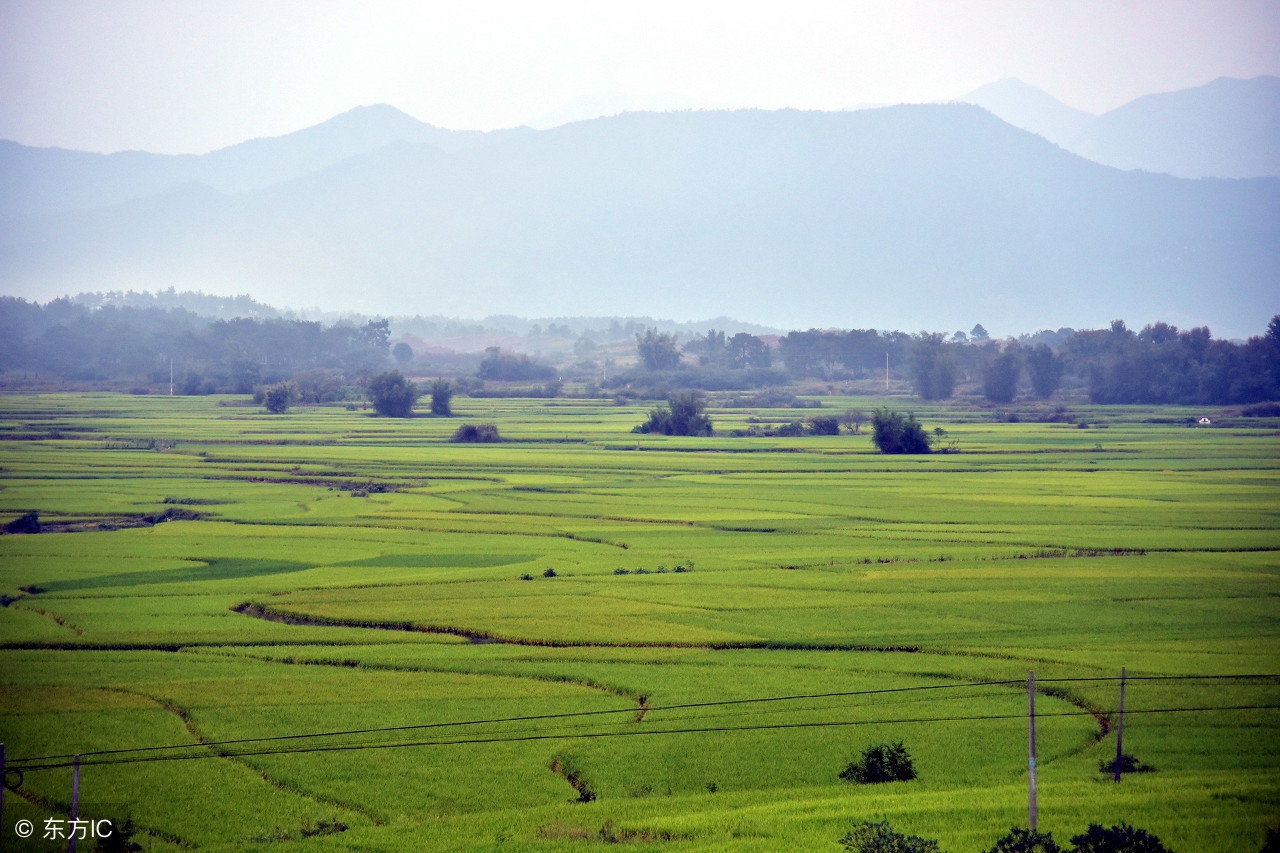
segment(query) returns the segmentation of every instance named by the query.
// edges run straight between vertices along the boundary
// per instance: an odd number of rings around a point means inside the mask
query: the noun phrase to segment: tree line
[[[1091,402],[1103,404],[1246,404],[1280,399],[1280,317],[1272,317],[1266,333],[1241,343],[1214,339],[1206,326],[1184,330],[1160,321],[1134,333],[1120,320],[1101,330],[1062,329],[1012,341],[992,341],[976,326],[974,336],[923,332],[915,335],[871,330],[792,332],[779,340],[779,352],[791,378],[864,379],[883,375],[887,361],[909,380],[914,392],[926,401],[952,398],[962,383],[992,403],[1008,403],[1021,393],[1046,400],[1066,385],[1086,391]]]
[[[12,297],[0,297],[0,371],[84,382],[131,382],[143,386],[168,387],[171,376],[176,394],[251,393],[258,386],[294,379],[304,400],[313,403],[345,398],[358,378],[384,368],[388,361],[390,328],[387,320],[373,320],[360,325],[271,318],[213,319],[182,308],[106,304],[95,308],[64,298],[41,305]]]
[[[765,336],[712,330],[686,338],[651,327],[633,332],[636,366],[615,370],[600,385],[652,399],[680,389],[725,390],[769,388],[795,381],[906,380],[918,397],[941,401],[960,393],[1003,405],[1020,396],[1049,399],[1061,390],[1086,394],[1092,403],[1193,404],[1231,405],[1280,400],[1280,315],[1275,316],[1264,334],[1240,343],[1213,338],[1208,328],[1179,329],[1161,321],[1135,332],[1118,320],[1105,329],[1044,331],[1015,340],[994,341],[979,324],[969,333],[812,329]],[[174,294],[161,299],[57,299],[43,305],[12,297],[0,297],[0,369],[11,381],[49,379],[167,389],[172,371],[174,391],[181,394],[250,393],[256,388],[292,380],[296,403],[359,398],[369,378],[395,364],[407,371],[414,361],[414,350],[402,342],[390,349],[390,323],[385,319],[327,324],[275,316],[219,318],[196,313]],[[521,354],[489,348],[470,381],[545,381],[549,393],[560,393],[560,367]],[[463,392],[471,385],[448,371]],[[252,303],[259,316],[267,309]]]

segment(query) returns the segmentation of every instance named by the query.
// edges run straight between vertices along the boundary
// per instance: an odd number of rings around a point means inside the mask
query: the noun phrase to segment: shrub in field
[[[1145,830],[1132,827],[1123,822],[1117,826],[1106,828],[1096,824],[1091,824],[1086,832],[1072,838],[1073,847],[1069,853],[1170,853],[1158,838]]]
[[[120,826],[113,825],[111,834],[99,840],[94,849],[95,853],[134,853],[145,850],[141,844],[133,840],[136,828],[130,815]]]
[[[557,577],[557,573],[554,568],[547,568],[543,573],[543,578],[552,578]]]
[[[838,435],[840,427],[840,419],[835,416],[815,416],[808,419],[809,429],[813,435]]]
[[[864,750],[860,759],[851,763],[839,774],[840,778],[855,784],[871,784],[911,780],[917,776],[912,760],[901,741],[893,744],[882,744],[869,747]]]
[[[848,833],[840,839],[839,843],[852,853],[940,853],[941,849],[936,841],[895,832],[887,821],[859,823]]]
[[[1120,774],[1155,772],[1156,768],[1141,762],[1133,756],[1124,753],[1118,760]],[[1100,762],[1098,772],[1115,775],[1117,759],[1111,759]]]
[[[16,519],[6,524],[4,529],[6,533],[15,534],[32,534],[39,533],[41,529],[37,511],[29,511]]]
[[[378,415],[386,417],[397,417],[406,418],[412,415],[413,406],[418,396],[418,391],[414,384],[401,375],[398,371],[393,370],[382,373],[370,380],[368,387],[368,395]]]
[[[498,428],[495,424],[462,424],[453,434],[451,441],[458,443],[493,443],[501,441]]]
[[[912,413],[905,417],[884,407],[874,411],[872,419],[872,438],[875,445],[884,454],[921,454],[930,452],[930,438]]]
[[[987,853],[1061,853],[1061,849],[1052,838],[1051,834],[1028,829],[1014,827],[1009,833],[997,841]]]
[[[648,421],[634,428],[632,432],[645,433],[654,433],[677,436],[708,436],[712,434],[712,423],[704,413],[706,402],[705,397],[696,391],[673,393],[668,400],[668,404],[651,411]]]

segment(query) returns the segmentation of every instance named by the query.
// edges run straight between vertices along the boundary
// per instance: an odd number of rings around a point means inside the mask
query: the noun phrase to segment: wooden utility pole
[[[1122,749],[1124,720],[1126,674],[1126,668],[1122,667],[1120,682],[1120,691],[1117,736],[1117,742],[1115,763],[1113,769],[1115,783],[1119,783],[1121,779],[1121,762],[1123,754]]]
[[[1036,774],[1036,740],[1035,717],[1035,681],[1034,672],[1030,671],[1028,681],[1029,716],[1029,829],[1033,831],[1037,830],[1037,797]]]

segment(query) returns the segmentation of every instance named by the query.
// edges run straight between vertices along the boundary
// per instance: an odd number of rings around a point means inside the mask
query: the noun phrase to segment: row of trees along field
[[[950,399],[962,385],[993,403],[1008,403],[1021,393],[1047,400],[1064,387],[1084,388],[1093,403],[1242,404],[1280,399],[1280,317],[1271,319],[1266,334],[1241,343],[1213,339],[1207,327],[1182,330],[1160,321],[1135,333],[1119,320],[1103,331],[1062,329],[1008,341],[993,341],[980,325],[968,334],[882,332],[874,330],[824,330],[792,331],[777,340],[777,355],[783,369],[774,368],[768,348],[761,354],[736,335],[728,341],[717,331],[690,341],[681,349],[674,336],[650,330],[637,338],[639,368],[613,377],[612,386],[646,381],[646,374],[666,374],[671,383],[710,390],[726,387],[759,387],[754,381],[761,372],[781,377],[781,381],[813,378],[828,381],[870,379],[885,375],[891,364],[910,381],[914,393],[926,400]]]
[[[605,389],[637,389],[659,398],[676,389],[726,390],[761,388],[814,379],[829,382],[879,379],[889,370],[896,381],[907,380],[916,395],[933,401],[963,394],[1005,404],[1020,394],[1046,399],[1063,390],[1086,394],[1093,403],[1243,404],[1280,399],[1280,317],[1275,316],[1264,335],[1237,342],[1214,339],[1206,327],[1184,330],[1159,322],[1134,332],[1117,320],[1107,329],[1043,331],[1014,340],[994,341],[980,325],[968,333],[809,329],[772,337],[712,330],[684,339],[651,327],[635,334],[635,365],[600,375],[600,364],[573,360],[591,348],[585,337],[563,363],[552,363],[492,347],[466,368],[449,373],[462,393],[480,389],[482,381],[546,381],[549,392],[560,393],[559,376],[600,384]],[[387,319],[329,324],[270,316],[217,318],[175,306],[95,304],[61,298],[43,305],[12,297],[0,297],[0,369],[8,384],[46,380],[168,388],[171,372],[177,394],[242,393],[287,380],[294,382],[298,402],[311,403],[361,398],[369,378],[395,365],[410,373],[416,354],[406,342],[391,346],[391,324]]]

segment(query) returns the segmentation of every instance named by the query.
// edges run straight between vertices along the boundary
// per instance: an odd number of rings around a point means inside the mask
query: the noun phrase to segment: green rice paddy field
[[[0,849],[64,849],[65,841],[14,842],[13,821],[67,814],[73,755],[81,755],[81,813],[132,820],[146,850],[589,850],[609,844],[662,851],[840,851],[838,840],[856,821],[881,819],[957,853],[979,853],[1028,817],[1028,672],[1036,675],[1039,826],[1064,843],[1092,823],[1142,826],[1178,853],[1256,852],[1280,815],[1280,432],[1272,425],[1188,428],[1192,410],[1080,409],[1091,425],[1000,423],[973,409],[917,409],[927,428],[944,427],[960,452],[911,457],[879,456],[866,436],[692,439],[630,434],[647,409],[580,400],[455,400],[456,418],[392,421],[341,408],[299,409],[274,417],[232,399],[66,395],[0,397],[0,523],[37,510],[42,533],[0,535],[0,734],[10,768]],[[837,775],[868,746],[901,740],[915,759],[917,780],[854,787]],[[1123,749],[1156,772],[1127,774],[1118,785],[1098,767],[1115,756],[1121,667],[1127,670]],[[498,424],[504,443],[458,446],[447,440],[461,422]],[[718,431],[761,417],[788,421],[805,413],[711,409]],[[876,402],[843,398],[825,405],[872,407]]]

